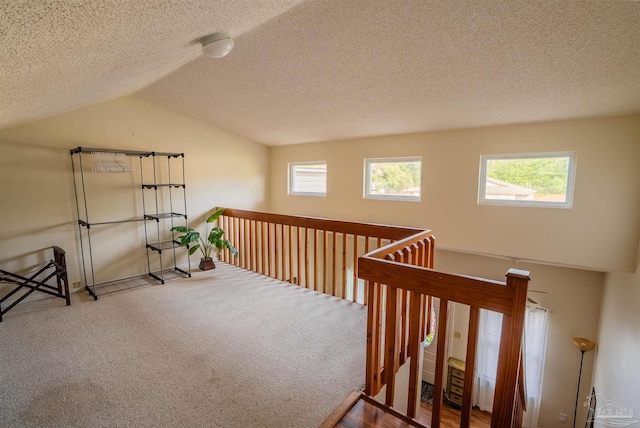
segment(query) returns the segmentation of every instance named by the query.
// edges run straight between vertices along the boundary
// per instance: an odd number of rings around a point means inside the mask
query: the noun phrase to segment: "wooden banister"
[[[236,257],[232,256],[229,251],[221,251],[220,256],[221,260],[252,271],[293,283],[317,291],[367,305],[367,291],[363,280],[358,279],[356,266],[359,257],[370,250],[413,235],[422,231],[415,228],[343,221],[327,219],[276,214],[233,209],[225,209],[219,221],[226,231],[226,236],[238,249],[240,254]]]
[[[247,220],[260,221],[275,224],[281,224],[303,228],[316,229],[339,233],[355,234],[375,238],[395,240],[403,239],[410,236],[424,231],[424,229],[368,223],[352,222],[321,218],[277,214],[226,208],[223,214],[228,217],[242,218]]]
[[[408,418],[415,418],[419,408],[416,404],[421,390],[419,365],[422,349],[421,344],[431,331],[430,318],[435,299],[439,299],[439,317],[436,330],[437,342],[435,384],[431,426],[439,428],[445,365],[444,359],[449,305],[453,302],[470,305],[470,314],[466,361],[466,374],[463,389],[461,427],[469,427],[480,308],[504,314],[492,419],[492,427],[520,427],[526,400],[521,353],[527,288],[529,279],[528,272],[509,270],[506,282],[496,281],[442,272],[434,270],[435,239],[430,230],[230,209],[226,209],[220,218],[228,239],[239,249],[239,256],[234,256],[228,251],[221,251],[220,258],[228,263],[321,292],[367,305],[367,349],[365,394],[374,397],[387,387],[382,400],[391,408],[397,400],[396,374],[403,364],[409,364],[409,380],[406,388]]]
[[[367,257],[361,257],[358,262],[359,277],[375,282],[391,285],[419,293],[443,298],[460,303],[478,307],[502,313],[511,314],[514,295],[514,289],[506,287],[504,283],[461,275],[449,274],[418,266],[412,266],[393,261]]]
[[[386,311],[386,326],[379,333],[385,337],[384,368],[381,384],[374,382],[367,385],[367,390],[373,395],[386,385],[385,403],[394,403],[396,371],[391,371],[398,356],[405,355],[406,349],[412,350],[424,339],[424,335],[409,334],[408,343],[389,340],[399,336],[404,338],[404,330],[398,330],[397,323],[391,322],[398,308],[405,313],[393,296],[403,296],[405,292],[412,299],[428,302],[435,297],[440,300],[440,314],[438,322],[434,396],[431,425],[436,428],[440,426],[440,410],[442,399],[448,309],[450,301],[470,306],[469,331],[466,356],[467,366],[462,401],[461,427],[470,427],[476,348],[478,337],[479,309],[485,309],[503,313],[503,326],[492,420],[492,427],[513,427],[521,426],[524,403],[524,392],[520,389],[524,384],[524,372],[520,366],[526,294],[529,279],[528,272],[511,270],[507,273],[507,282],[503,282],[441,272],[433,270],[434,239],[429,231],[423,231],[377,249],[359,258],[358,263],[358,276],[371,284],[383,284],[389,291],[386,309],[381,301],[376,308],[370,300],[370,318],[375,319]],[[408,389],[407,412],[409,417],[416,417],[414,376],[420,361],[409,351],[410,377]],[[375,331],[371,329],[368,333],[368,360],[378,354],[374,345],[380,341],[371,336]],[[409,329],[413,317],[417,316],[415,309],[408,314]],[[377,373],[368,373],[367,382],[375,381]],[[367,369],[376,371],[377,364],[370,364]],[[430,318],[422,312],[420,315],[425,322]],[[426,302],[426,312],[430,315],[430,306]]]

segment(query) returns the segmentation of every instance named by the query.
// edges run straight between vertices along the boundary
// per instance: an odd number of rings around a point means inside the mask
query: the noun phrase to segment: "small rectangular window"
[[[314,161],[310,162],[293,162],[289,163],[289,195],[315,196],[326,196],[327,174],[327,165],[326,161]]]
[[[544,153],[509,154],[497,155],[482,155],[480,159],[480,169],[478,203],[483,204],[539,207],[572,208],[576,161],[576,152],[549,152]]]
[[[364,197],[368,199],[382,199],[406,201],[420,201],[421,197],[421,157],[409,157],[402,158],[365,159]]]

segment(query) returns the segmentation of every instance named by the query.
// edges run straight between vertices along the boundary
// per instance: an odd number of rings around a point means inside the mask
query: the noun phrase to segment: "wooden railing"
[[[361,223],[248,211],[226,208],[218,223],[226,230],[226,236],[240,252],[236,258],[227,250],[220,253],[221,260],[240,267],[310,289],[360,303],[366,303],[364,281],[358,280],[356,267],[358,257],[403,238],[421,232],[421,229]]]
[[[523,410],[522,403],[518,403],[518,378],[522,372],[520,351],[522,344],[528,280],[528,272],[513,269],[508,272],[506,283],[438,272],[422,265],[424,250],[420,243],[422,239],[428,238],[428,232],[424,232],[379,249],[360,258],[358,265],[358,276],[366,280],[373,291],[369,292],[367,344],[367,373],[365,393],[374,396],[386,385],[385,404],[393,407],[395,395],[395,377],[403,353],[409,356],[410,372],[407,403],[407,415],[415,418],[417,395],[419,391],[419,352],[422,339],[418,324],[412,322],[423,318],[421,302],[428,296],[439,298],[439,312],[434,393],[431,424],[432,428],[440,427],[445,355],[446,336],[449,301],[470,305],[470,312],[462,406],[461,427],[470,427],[471,408],[480,308],[503,313],[503,322],[492,417],[492,427],[497,428],[516,426]],[[401,314],[405,315],[405,308],[408,308],[409,329],[408,352],[400,339],[405,334]],[[381,320],[384,316],[384,326]]]
[[[392,408],[396,394],[396,375],[403,364],[409,364],[409,380],[406,406],[408,417],[415,418],[418,410],[416,403],[421,389],[419,367],[421,343],[430,331],[429,315],[435,298],[439,299],[439,311],[434,395],[431,427],[440,427],[446,337],[449,302],[457,302],[471,306],[466,361],[461,427],[469,427],[480,308],[503,313],[503,322],[492,421],[493,428],[518,426],[524,407],[524,380],[517,381],[522,374],[520,352],[522,341],[529,272],[509,270],[506,283],[433,271],[435,239],[430,230],[265,213],[232,209],[226,209],[218,224],[226,230],[226,236],[240,252],[237,257],[223,250],[219,257],[226,262],[265,275],[368,306],[366,378],[365,394],[375,396],[386,386],[385,403]]]

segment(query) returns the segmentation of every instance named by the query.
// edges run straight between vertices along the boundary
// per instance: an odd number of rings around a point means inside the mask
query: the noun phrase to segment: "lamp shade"
[[[579,337],[574,337],[573,340],[574,345],[579,348],[582,352],[586,352],[590,351],[594,349],[596,344],[592,341],[591,340]]]
[[[201,39],[203,55],[208,57],[217,58],[221,58],[225,56],[233,49],[234,42],[227,32],[218,32],[205,37]]]

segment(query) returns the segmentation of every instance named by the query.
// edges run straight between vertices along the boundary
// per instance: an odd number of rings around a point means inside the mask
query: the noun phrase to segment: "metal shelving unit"
[[[164,153],[152,152],[146,158],[152,160],[153,182],[146,182],[141,165],[142,196],[144,220],[155,221],[156,225],[155,236],[150,238],[147,221],[145,224],[145,234],[147,253],[148,274],[157,280],[164,284],[166,279],[165,274],[176,273],[191,277],[190,272],[180,269],[177,265],[176,249],[180,247],[180,243],[176,238],[175,233],[171,231],[171,239],[167,240],[162,239],[164,231],[176,226],[175,219],[183,219],[183,224],[187,227],[187,215],[186,188],[184,172],[184,153]],[[157,159],[166,157],[167,182],[158,182],[159,163]],[[173,162],[181,162],[182,175],[179,183],[175,182],[171,172]],[[181,194],[183,202],[182,212],[175,212],[174,207],[174,193],[177,189]],[[158,256],[159,262],[159,270],[152,270],[150,254],[155,252]],[[172,254],[173,266],[167,269],[164,256],[168,251]],[[168,212],[162,212],[160,198],[168,199],[168,204],[165,203],[163,208],[168,207]],[[147,201],[148,193],[152,193],[153,199],[150,210]]]
[[[176,237],[174,232],[168,232],[170,228],[176,225],[176,218],[183,225],[187,226],[187,214],[186,187],[184,177],[184,153],[149,152],[78,147],[70,150],[80,239],[80,248],[82,255],[82,265],[85,288],[97,301],[98,297],[97,286],[112,281],[96,282],[92,238],[92,228],[109,225],[139,222],[144,222],[144,228],[147,268],[147,275],[164,284],[168,278],[167,273],[172,272],[180,276],[190,277],[190,262],[187,255],[188,270],[186,271],[177,266],[178,255],[177,251],[184,251]],[[127,219],[120,219],[109,221],[91,222],[89,215],[89,204],[87,200],[87,188],[83,156],[98,153],[118,154],[139,158],[140,175],[142,198],[142,215]],[[173,183],[171,175],[171,166],[176,160],[181,161],[182,172],[179,183]],[[158,181],[160,165],[157,158],[166,158],[167,183]],[[151,163],[153,180],[145,182],[145,163]],[[179,192],[183,202],[181,207],[174,209],[174,204],[176,188]],[[147,224],[152,221],[156,222],[155,234],[151,233]],[[160,208],[168,203],[168,212],[161,212]],[[167,252],[171,255],[172,263],[168,263],[166,257]],[[153,198],[153,204],[146,203],[149,198]],[[154,256],[157,253],[157,264]]]

